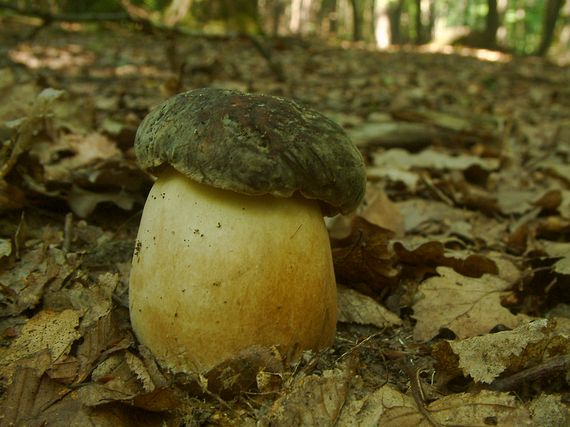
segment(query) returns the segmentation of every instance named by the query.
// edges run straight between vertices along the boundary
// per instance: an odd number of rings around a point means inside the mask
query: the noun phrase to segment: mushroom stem
[[[329,346],[334,338],[336,325],[336,288],[329,240],[318,202],[300,197],[251,196],[214,188],[194,182],[172,169],[161,172],[148,197],[140,224],[130,281],[130,309],[133,328],[141,343],[149,347],[162,365],[174,371],[204,372],[252,345],[277,345],[288,360],[294,360],[304,349],[316,349]]]

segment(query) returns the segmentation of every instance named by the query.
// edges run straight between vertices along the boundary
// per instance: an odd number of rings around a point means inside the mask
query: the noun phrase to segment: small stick
[[[570,355],[563,355],[550,358],[540,364],[518,372],[508,377],[495,380],[490,385],[491,389],[499,391],[507,391],[512,390],[524,382],[529,382],[552,375],[560,371],[566,370],[570,365]]]
[[[73,230],[73,215],[71,212],[67,213],[65,217],[64,228],[64,234],[63,249],[64,253],[68,253],[70,250],[72,238]]]
[[[440,424],[434,420],[429,411],[425,405],[425,397],[420,378],[421,369],[415,368],[413,361],[409,358],[405,358],[402,364],[403,369],[407,376],[409,377],[412,395],[416,403],[418,410],[427,422],[433,427],[440,427]]]

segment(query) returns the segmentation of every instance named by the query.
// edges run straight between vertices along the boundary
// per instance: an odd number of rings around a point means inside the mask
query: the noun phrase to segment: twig
[[[64,228],[64,234],[63,249],[64,253],[68,253],[70,250],[73,232],[73,215],[70,211],[65,217]]]
[[[440,427],[439,423],[435,421],[425,405],[425,397],[420,378],[421,369],[416,368],[412,360],[405,357],[402,363],[402,367],[407,376],[409,377],[412,395],[416,403],[418,410],[429,424],[434,427]]]
[[[355,351],[369,341],[374,338],[380,335],[384,332],[385,328],[383,328],[380,332],[370,335],[361,341],[356,344],[351,348],[338,357],[335,361],[335,363],[337,363],[342,359],[349,355]]]
[[[438,188],[437,188],[433,182],[430,177],[425,174],[420,174],[421,179],[428,187],[430,189],[445,203],[450,206],[454,207],[454,203],[452,199],[451,199],[444,193]]]
[[[550,376],[558,372],[567,370],[570,366],[570,355],[559,356],[553,357],[536,366],[531,367],[516,373],[508,377],[495,380],[490,385],[491,389],[499,391],[507,391],[512,390],[521,384],[527,382],[531,382],[544,377]]]

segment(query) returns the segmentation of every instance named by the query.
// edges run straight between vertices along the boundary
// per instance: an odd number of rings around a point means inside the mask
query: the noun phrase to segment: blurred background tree
[[[0,14],[23,14],[36,11],[44,14],[74,16],[139,11],[153,22],[164,26],[184,28],[209,33],[241,33],[286,36],[319,37],[331,41],[351,40],[358,42],[373,43],[382,48],[406,44],[459,44],[472,47],[507,51],[517,54],[567,54],[570,40],[570,1],[565,0],[188,0],[13,0],[0,3]]]

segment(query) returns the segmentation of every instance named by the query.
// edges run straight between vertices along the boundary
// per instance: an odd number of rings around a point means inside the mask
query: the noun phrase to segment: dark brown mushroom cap
[[[355,209],[363,197],[366,177],[362,156],[341,127],[320,113],[289,100],[272,96],[246,94],[236,91],[206,88],[179,94],[165,101],[149,113],[138,128],[135,144],[135,152],[140,166],[151,172],[166,164],[195,181],[215,187],[250,195],[270,194],[280,197],[289,197],[297,191],[307,198],[323,201],[326,214],[347,213]]]

